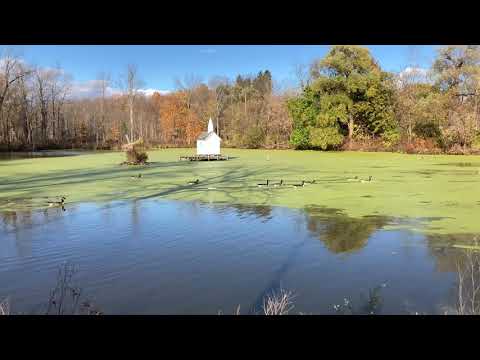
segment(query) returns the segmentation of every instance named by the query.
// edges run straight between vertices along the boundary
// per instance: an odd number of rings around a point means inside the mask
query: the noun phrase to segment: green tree
[[[287,102],[287,107],[293,122],[293,130],[290,138],[290,142],[292,146],[297,149],[306,149],[311,147],[310,138],[310,129],[316,125],[316,120],[320,110],[319,105],[319,98],[310,87],[306,87],[301,95],[297,97],[289,99]]]
[[[312,90],[319,94],[321,101],[320,110],[324,118],[328,118],[329,123],[338,122],[347,128],[349,142],[353,137],[355,128],[373,135],[380,134],[393,126],[393,88],[390,75],[382,71],[367,49],[359,46],[343,46],[333,46],[325,58],[313,64],[311,71],[313,79]]]
[[[351,142],[355,130],[372,135],[380,135],[388,131],[389,135],[397,129],[394,120],[394,92],[393,79],[391,75],[382,71],[367,49],[357,46],[334,46],[324,58],[314,63],[311,67],[311,85],[304,88],[301,95],[289,101],[288,108],[293,121],[293,130],[290,143],[296,148],[316,148],[327,149],[337,147],[342,144],[345,134]]]

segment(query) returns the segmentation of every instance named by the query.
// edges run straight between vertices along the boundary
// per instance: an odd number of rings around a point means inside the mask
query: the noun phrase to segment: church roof
[[[207,131],[200,133],[200,134],[197,139],[198,140],[205,140],[209,138],[212,134],[216,136],[221,142],[221,138],[216,134],[214,130],[213,125],[211,118],[210,117],[208,124]]]
[[[205,131],[203,132],[198,136],[197,140],[204,140],[208,137],[209,133],[210,132]]]
[[[214,135],[221,140],[221,138],[213,131],[209,132],[205,131],[206,132],[202,132],[198,137],[197,140],[205,140],[209,138],[210,136]]]

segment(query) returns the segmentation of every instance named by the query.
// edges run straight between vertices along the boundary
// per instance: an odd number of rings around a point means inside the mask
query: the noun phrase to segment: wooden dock
[[[194,155],[180,156],[180,160],[183,161],[220,161],[229,160],[229,157],[224,155],[218,154],[214,154],[216,155]]]

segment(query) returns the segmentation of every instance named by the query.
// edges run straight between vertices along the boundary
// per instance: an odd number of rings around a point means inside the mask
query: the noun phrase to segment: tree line
[[[480,73],[480,48],[476,46],[445,46],[439,49],[432,67],[423,72],[415,68],[396,74],[384,71],[366,47],[354,46],[333,46],[324,58],[316,60],[304,71],[298,71],[299,88],[281,91],[275,88],[272,74],[267,70],[249,76],[239,75],[234,79],[215,77],[206,82],[192,75],[176,81],[176,89],[168,94],[144,95],[139,69],[130,64],[115,82],[109,73],[99,73],[94,83],[94,95],[86,98],[73,98],[72,77],[59,67],[47,69],[31,66],[8,52],[0,58],[0,150],[33,150],[63,148],[113,149],[142,137],[147,144],[166,147],[193,146],[199,134],[204,130],[210,117],[225,146],[251,148],[284,148],[334,150],[347,149],[464,153],[477,151],[480,147],[478,102]]]
[[[410,152],[436,152],[459,153],[475,152],[480,150],[480,121],[478,104],[480,72],[480,50],[478,46],[446,46],[439,49],[433,65],[428,71],[412,68],[397,75],[383,71],[368,49],[357,46],[333,46],[326,56],[311,65],[309,75],[300,95],[287,101],[289,111],[293,121],[291,144],[298,149],[352,149],[399,150]]]

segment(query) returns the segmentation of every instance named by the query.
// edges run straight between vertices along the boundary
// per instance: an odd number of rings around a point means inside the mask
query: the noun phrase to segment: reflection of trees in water
[[[19,256],[31,256],[31,242],[32,238],[30,234],[24,236],[24,231],[30,229],[35,226],[45,224],[63,215],[63,212],[61,208],[52,208],[39,211],[30,210],[14,211],[0,211],[0,216],[2,227],[2,231],[6,234],[14,234],[15,238],[15,245]]]
[[[373,233],[390,223],[391,219],[385,216],[367,216],[359,218],[353,218],[346,215],[337,209],[333,209],[313,207],[305,208],[305,213],[307,224],[307,229],[313,234],[320,239],[331,252],[338,253],[344,253],[357,251],[364,247]]]
[[[238,215],[241,217],[244,216],[254,216],[265,221],[267,221],[273,218],[272,213],[272,207],[265,205],[255,205],[233,204],[227,205],[216,205],[215,208],[217,211],[224,212],[230,212],[234,211]]]
[[[428,234],[425,236],[429,252],[435,262],[436,270],[440,272],[458,272],[458,264],[462,262],[466,252],[460,248],[455,248],[454,245],[463,245],[470,246],[477,237],[480,241],[480,236],[476,234]]]
[[[480,241],[480,236],[477,234],[433,234],[426,236],[429,251],[435,262],[436,270],[440,272],[449,272],[454,273],[456,279],[452,287],[452,300],[453,306],[447,307],[446,312],[450,314],[458,314],[462,315],[475,314],[480,314],[480,253],[479,249]],[[465,248],[456,248],[453,246],[465,246]]]

